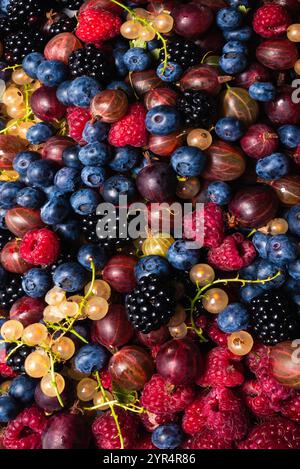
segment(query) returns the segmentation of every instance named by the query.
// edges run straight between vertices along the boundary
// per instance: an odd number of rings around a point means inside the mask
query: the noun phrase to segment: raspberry
[[[148,434],[138,441],[134,449],[141,450],[146,450],[148,449],[153,450],[157,450],[157,447],[154,446],[151,439],[151,435]]]
[[[254,426],[250,432],[246,440],[242,442],[238,445],[239,449],[300,449],[300,427],[295,423],[287,419],[278,416],[258,425]]]
[[[255,343],[250,353],[246,357],[246,363],[249,368],[258,378],[270,370],[270,348],[262,344]]]
[[[47,424],[47,419],[42,410],[41,410],[36,407],[30,407],[25,409],[13,420],[9,422],[3,436],[3,446],[7,449],[40,449],[42,446],[41,436]]]
[[[242,391],[244,395],[244,399],[247,405],[254,415],[258,417],[269,417],[274,415],[275,411],[271,408],[270,401],[269,397],[263,391],[260,382],[256,380],[250,380],[245,382],[242,388]]]
[[[256,33],[263,37],[267,38],[271,38],[280,36],[284,34],[291,23],[291,19],[286,11],[282,6],[274,4],[269,4],[259,8],[256,12],[254,16],[253,23],[253,28]]]
[[[27,262],[31,264],[36,266],[41,265],[47,266],[52,264],[58,259],[60,252],[60,241],[58,236],[51,230],[47,228],[43,228],[41,229],[33,230],[26,233],[23,238],[20,245],[20,253],[22,258]]]
[[[170,414],[182,411],[192,402],[195,397],[195,392],[193,387],[188,385],[183,385],[175,386],[169,383],[162,377],[158,374],[154,374],[151,378],[145,385],[142,393],[141,400],[142,406],[149,411],[158,414]]]
[[[139,103],[135,103],[130,106],[127,114],[117,122],[112,125],[109,134],[108,139],[110,144],[116,147],[120,147],[128,145],[135,147],[141,147],[146,146],[148,138],[148,134],[146,129],[145,122],[146,111],[143,105]]]
[[[120,18],[114,14],[108,11],[99,9],[100,10],[96,10],[91,9],[84,11],[79,14],[78,23],[76,34],[78,38],[87,43],[110,40],[119,34],[122,22]]]
[[[216,322],[214,322],[207,328],[207,333],[211,339],[212,340],[218,345],[223,347],[227,347],[227,341],[228,337],[230,334],[225,333],[220,330]]]
[[[88,109],[77,107],[67,107],[67,118],[68,126],[69,130],[68,135],[76,141],[77,143],[82,144],[86,143],[82,137],[82,134],[86,124],[91,118],[91,115]]]
[[[282,403],[281,410],[282,415],[298,423],[300,423],[300,395],[299,393]]]
[[[12,368],[5,363],[0,363],[0,373],[1,377],[8,378],[13,378],[18,375],[17,374]]]
[[[182,423],[182,427],[185,432],[193,435],[206,429],[217,432],[218,437],[227,441],[240,440],[245,436],[248,428],[248,420],[245,408],[241,400],[233,391],[223,387],[218,387],[211,390],[208,394],[204,394],[194,401],[185,411]]]
[[[112,391],[112,383],[110,375],[108,371],[107,370],[103,370],[99,372],[101,381],[104,388],[110,391]]]
[[[152,432],[159,426],[164,424],[167,423],[173,422],[176,418],[176,414],[167,413],[161,414],[157,414],[149,412],[143,412],[140,416],[140,421],[141,419],[143,425],[147,431]]]
[[[224,271],[231,271],[238,270],[251,264],[256,256],[256,251],[251,241],[244,238],[243,234],[237,233],[226,237],[221,245],[218,247],[211,249],[208,254],[208,261],[211,266]]]
[[[231,449],[232,443],[228,440],[226,440],[218,435],[218,433],[209,430],[205,430],[200,433],[196,434],[195,436],[188,439],[181,447],[181,449],[188,449],[192,450],[201,449]]]
[[[95,419],[92,425],[92,431],[98,448],[105,449],[120,449],[121,447],[120,441],[116,424],[114,419],[109,411]],[[133,415],[128,412],[126,412],[122,409],[115,409],[118,419],[124,441],[124,448],[129,449],[134,447],[138,436],[138,421]]]
[[[280,411],[281,407],[281,402],[291,397],[294,392],[293,389],[284,386],[276,381],[274,377],[269,373],[264,373],[259,379],[260,384],[263,391],[269,398],[271,407],[276,411]]]
[[[241,357],[234,356],[227,348],[217,347],[207,353],[203,373],[196,383],[204,387],[211,386],[222,386],[233,387],[241,385],[244,380],[244,370],[242,364],[236,361]]]
[[[222,210],[219,206],[213,203],[206,203],[203,210],[195,210],[194,212],[187,214],[184,218],[184,234],[185,238],[193,240],[202,240],[202,234],[204,235],[203,246],[209,248],[216,248],[223,242],[225,229]],[[204,228],[203,225],[203,217],[204,219]]]

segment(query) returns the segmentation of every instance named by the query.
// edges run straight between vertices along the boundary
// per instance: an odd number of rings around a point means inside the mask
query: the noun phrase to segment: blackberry
[[[181,65],[184,70],[192,66],[199,64],[201,59],[201,51],[198,46],[191,41],[181,38],[176,39],[176,40],[169,42],[167,46],[168,58],[169,61],[177,63]],[[164,58],[164,53],[162,50],[159,57],[162,62]]]
[[[25,363],[26,358],[34,349],[33,347],[25,346],[27,345],[23,345],[19,348],[12,354],[9,357],[6,361],[6,364],[12,368],[15,372],[23,374],[25,373],[24,363]],[[7,347],[7,355],[17,346],[14,344],[12,344]]]
[[[134,290],[126,296],[125,305],[129,319],[135,329],[141,332],[146,333],[159,329],[163,325],[167,324],[174,313],[175,307],[175,301],[172,288],[163,280],[159,277],[155,275],[152,275],[142,278]]]
[[[48,29],[48,33],[53,36],[61,33],[68,32],[72,32],[76,28],[77,22],[76,18],[74,17],[71,18],[64,14],[57,14],[53,19],[53,21],[51,25]]]
[[[14,238],[13,234],[8,230],[4,230],[0,229],[0,252],[6,244]]]
[[[180,96],[177,102],[177,108],[182,114],[184,122],[187,126],[203,127],[207,128],[211,126],[216,115],[217,111],[217,103],[215,98],[207,93],[202,91],[191,90],[187,90]]]
[[[72,10],[78,10],[81,6],[83,4],[84,0],[56,0],[56,2],[58,5],[58,6],[62,8],[66,8]]]
[[[28,31],[23,30],[19,30],[18,32],[9,34],[6,39],[5,46],[5,60],[10,63],[16,64],[17,63],[21,63],[25,56],[32,52],[36,52],[43,51],[44,46],[47,39],[40,31],[34,30]]]
[[[8,35],[13,32],[17,29],[17,25],[12,21],[5,16],[0,16],[0,39],[6,39],[7,35]]]
[[[267,292],[251,300],[249,304],[249,309],[250,321],[254,336],[264,344],[270,346],[286,340],[290,340],[298,337],[299,331],[299,323],[297,319],[294,306],[285,295],[279,291],[267,291]]]
[[[56,262],[49,267],[50,274],[51,273],[53,273],[58,266],[63,263],[72,262],[76,261],[76,254],[66,246],[62,246],[61,249],[61,253],[59,257]]]
[[[88,44],[83,48],[77,49],[70,55],[69,60],[69,64],[71,75],[75,78],[84,75],[86,75],[96,79],[97,80],[102,83],[106,83],[110,81],[112,72],[111,67],[102,51],[93,44]]]
[[[22,24],[28,24],[30,25],[38,22],[45,14],[47,10],[50,6],[48,0],[10,0],[9,4],[7,8],[7,14],[9,19],[15,23]]]
[[[22,279],[21,275],[8,273],[6,278],[5,285],[0,285],[0,310],[9,311],[14,302],[24,295],[21,283]]]

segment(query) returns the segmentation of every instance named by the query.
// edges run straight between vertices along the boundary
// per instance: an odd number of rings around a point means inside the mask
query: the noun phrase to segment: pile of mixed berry
[[[300,215],[300,0],[199,0],[192,2],[172,0],[0,0],[0,315],[0,447],[7,449],[101,448],[106,449],[300,449]],[[139,215],[146,223],[145,236],[133,236],[125,230],[135,217],[119,200],[140,204]],[[178,223],[177,212],[189,205],[191,209]],[[98,228],[106,223],[111,229],[104,231]],[[102,212],[104,204],[114,210]]]

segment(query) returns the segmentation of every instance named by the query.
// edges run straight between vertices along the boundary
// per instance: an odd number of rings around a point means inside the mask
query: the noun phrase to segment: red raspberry
[[[107,370],[103,370],[101,371],[100,372],[100,377],[102,384],[104,388],[110,391],[112,391],[112,383],[110,375],[108,371]]]
[[[275,411],[271,407],[270,399],[263,391],[259,381],[255,380],[250,380],[245,382],[242,388],[242,391],[244,395],[244,399],[247,405],[252,412],[258,417],[269,417],[274,415]]]
[[[122,147],[128,145],[135,147],[143,147],[147,144],[148,138],[148,134],[146,129],[145,122],[146,110],[142,104],[138,103],[135,103],[130,106],[128,111],[126,115],[117,122],[112,125],[109,134],[108,139],[110,144],[116,147]]]
[[[244,373],[243,364],[236,362],[242,357],[235,356],[225,347],[216,347],[207,353],[203,373],[197,381],[198,384],[204,387],[213,386],[222,386],[233,387],[241,385],[244,380]]]
[[[8,378],[13,378],[17,376],[17,372],[16,374],[13,369],[5,363],[0,363],[0,373],[1,377]]]
[[[176,418],[176,414],[173,413],[156,414],[149,412],[143,412],[140,416],[140,421],[141,419],[143,425],[147,431],[152,432],[159,426],[168,423],[173,422]]]
[[[82,144],[86,143],[82,136],[83,131],[87,122],[91,119],[91,115],[89,110],[84,108],[78,107],[67,107],[67,116],[68,128],[69,130],[68,135],[78,143]]]
[[[193,387],[189,385],[183,385],[175,386],[169,383],[162,377],[158,374],[154,374],[149,381],[145,385],[141,397],[142,406],[149,411],[158,414],[171,414],[182,411],[192,402],[195,397],[195,391]]]
[[[255,343],[251,351],[246,357],[246,363],[249,368],[258,378],[268,372],[270,368],[270,348],[262,344]]]
[[[286,10],[282,6],[275,4],[268,4],[258,8],[254,16],[253,23],[253,28],[256,33],[263,37],[268,38],[278,37],[286,33],[287,28],[291,24],[291,20]]]
[[[258,425],[254,426],[250,432],[246,440],[242,442],[238,445],[239,449],[300,449],[300,426],[289,420],[278,416]]]
[[[187,214],[184,218],[184,235],[186,239],[202,241],[202,235],[204,235],[203,246],[209,248],[214,248],[219,246],[223,242],[225,234],[225,229],[222,210],[219,206],[213,203],[208,203],[204,205],[204,209],[196,210],[194,212]],[[203,225],[203,217],[204,219],[204,228]]]
[[[92,431],[98,448],[105,449],[120,449],[121,447],[120,441],[116,424],[114,418],[109,411],[95,419],[92,425]],[[117,414],[119,423],[124,441],[124,449],[130,449],[134,447],[138,436],[138,421],[135,416],[119,408],[115,408],[115,413]]]
[[[42,445],[41,436],[47,424],[47,419],[43,411],[36,407],[30,407],[25,409],[13,420],[9,422],[3,436],[3,446],[7,449],[41,449]]]
[[[223,387],[218,387],[211,390],[208,394],[204,394],[191,404],[185,411],[182,423],[182,427],[185,432],[193,435],[207,429],[216,432],[219,438],[227,441],[240,440],[245,436],[248,429],[248,420],[245,408],[241,400],[233,391]]]
[[[231,449],[232,445],[231,441],[225,440],[216,432],[208,430],[205,430],[200,433],[196,434],[195,436],[188,439],[181,447],[181,449],[189,449],[193,450],[202,449]]]
[[[98,10],[89,9],[85,11],[82,11],[79,15],[78,22],[78,26],[76,32],[77,37],[86,43],[90,43],[109,40],[113,38],[119,34],[122,22],[120,17],[108,11],[100,9]]]
[[[300,423],[300,393],[298,393],[292,397],[288,400],[282,403],[281,412],[283,416],[288,418],[298,423]]]
[[[36,266],[43,265],[45,266],[53,264],[59,256],[60,252],[60,241],[58,236],[51,230],[47,228],[43,228],[41,229],[33,230],[26,233],[23,238],[20,245],[20,253],[22,258],[27,262],[31,264]]]
[[[139,450],[157,450],[157,447],[154,446],[151,439],[151,435],[148,434],[138,441],[134,449]]]
[[[294,390],[286,387],[281,384],[277,381],[275,379],[270,373],[266,373],[261,375],[259,379],[260,384],[263,391],[269,398],[271,407],[276,411],[280,411],[282,405],[282,401],[286,400],[294,394]]]
[[[226,237],[221,245],[218,247],[211,249],[208,254],[208,261],[211,266],[224,271],[231,271],[238,270],[251,264],[256,256],[256,251],[251,241],[244,238],[243,234],[237,233]]]
[[[209,336],[216,344],[221,346],[223,347],[227,347],[227,341],[228,337],[230,334],[225,333],[220,330],[215,320],[209,327],[208,326],[207,332]]]

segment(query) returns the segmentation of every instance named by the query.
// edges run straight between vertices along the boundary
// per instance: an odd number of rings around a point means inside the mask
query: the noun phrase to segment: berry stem
[[[50,350],[49,349],[48,355],[49,353],[50,364],[51,382],[53,386],[55,389],[56,395],[60,405],[63,409],[64,405],[64,404],[59,393],[56,381],[54,367],[54,361],[53,356]]]

